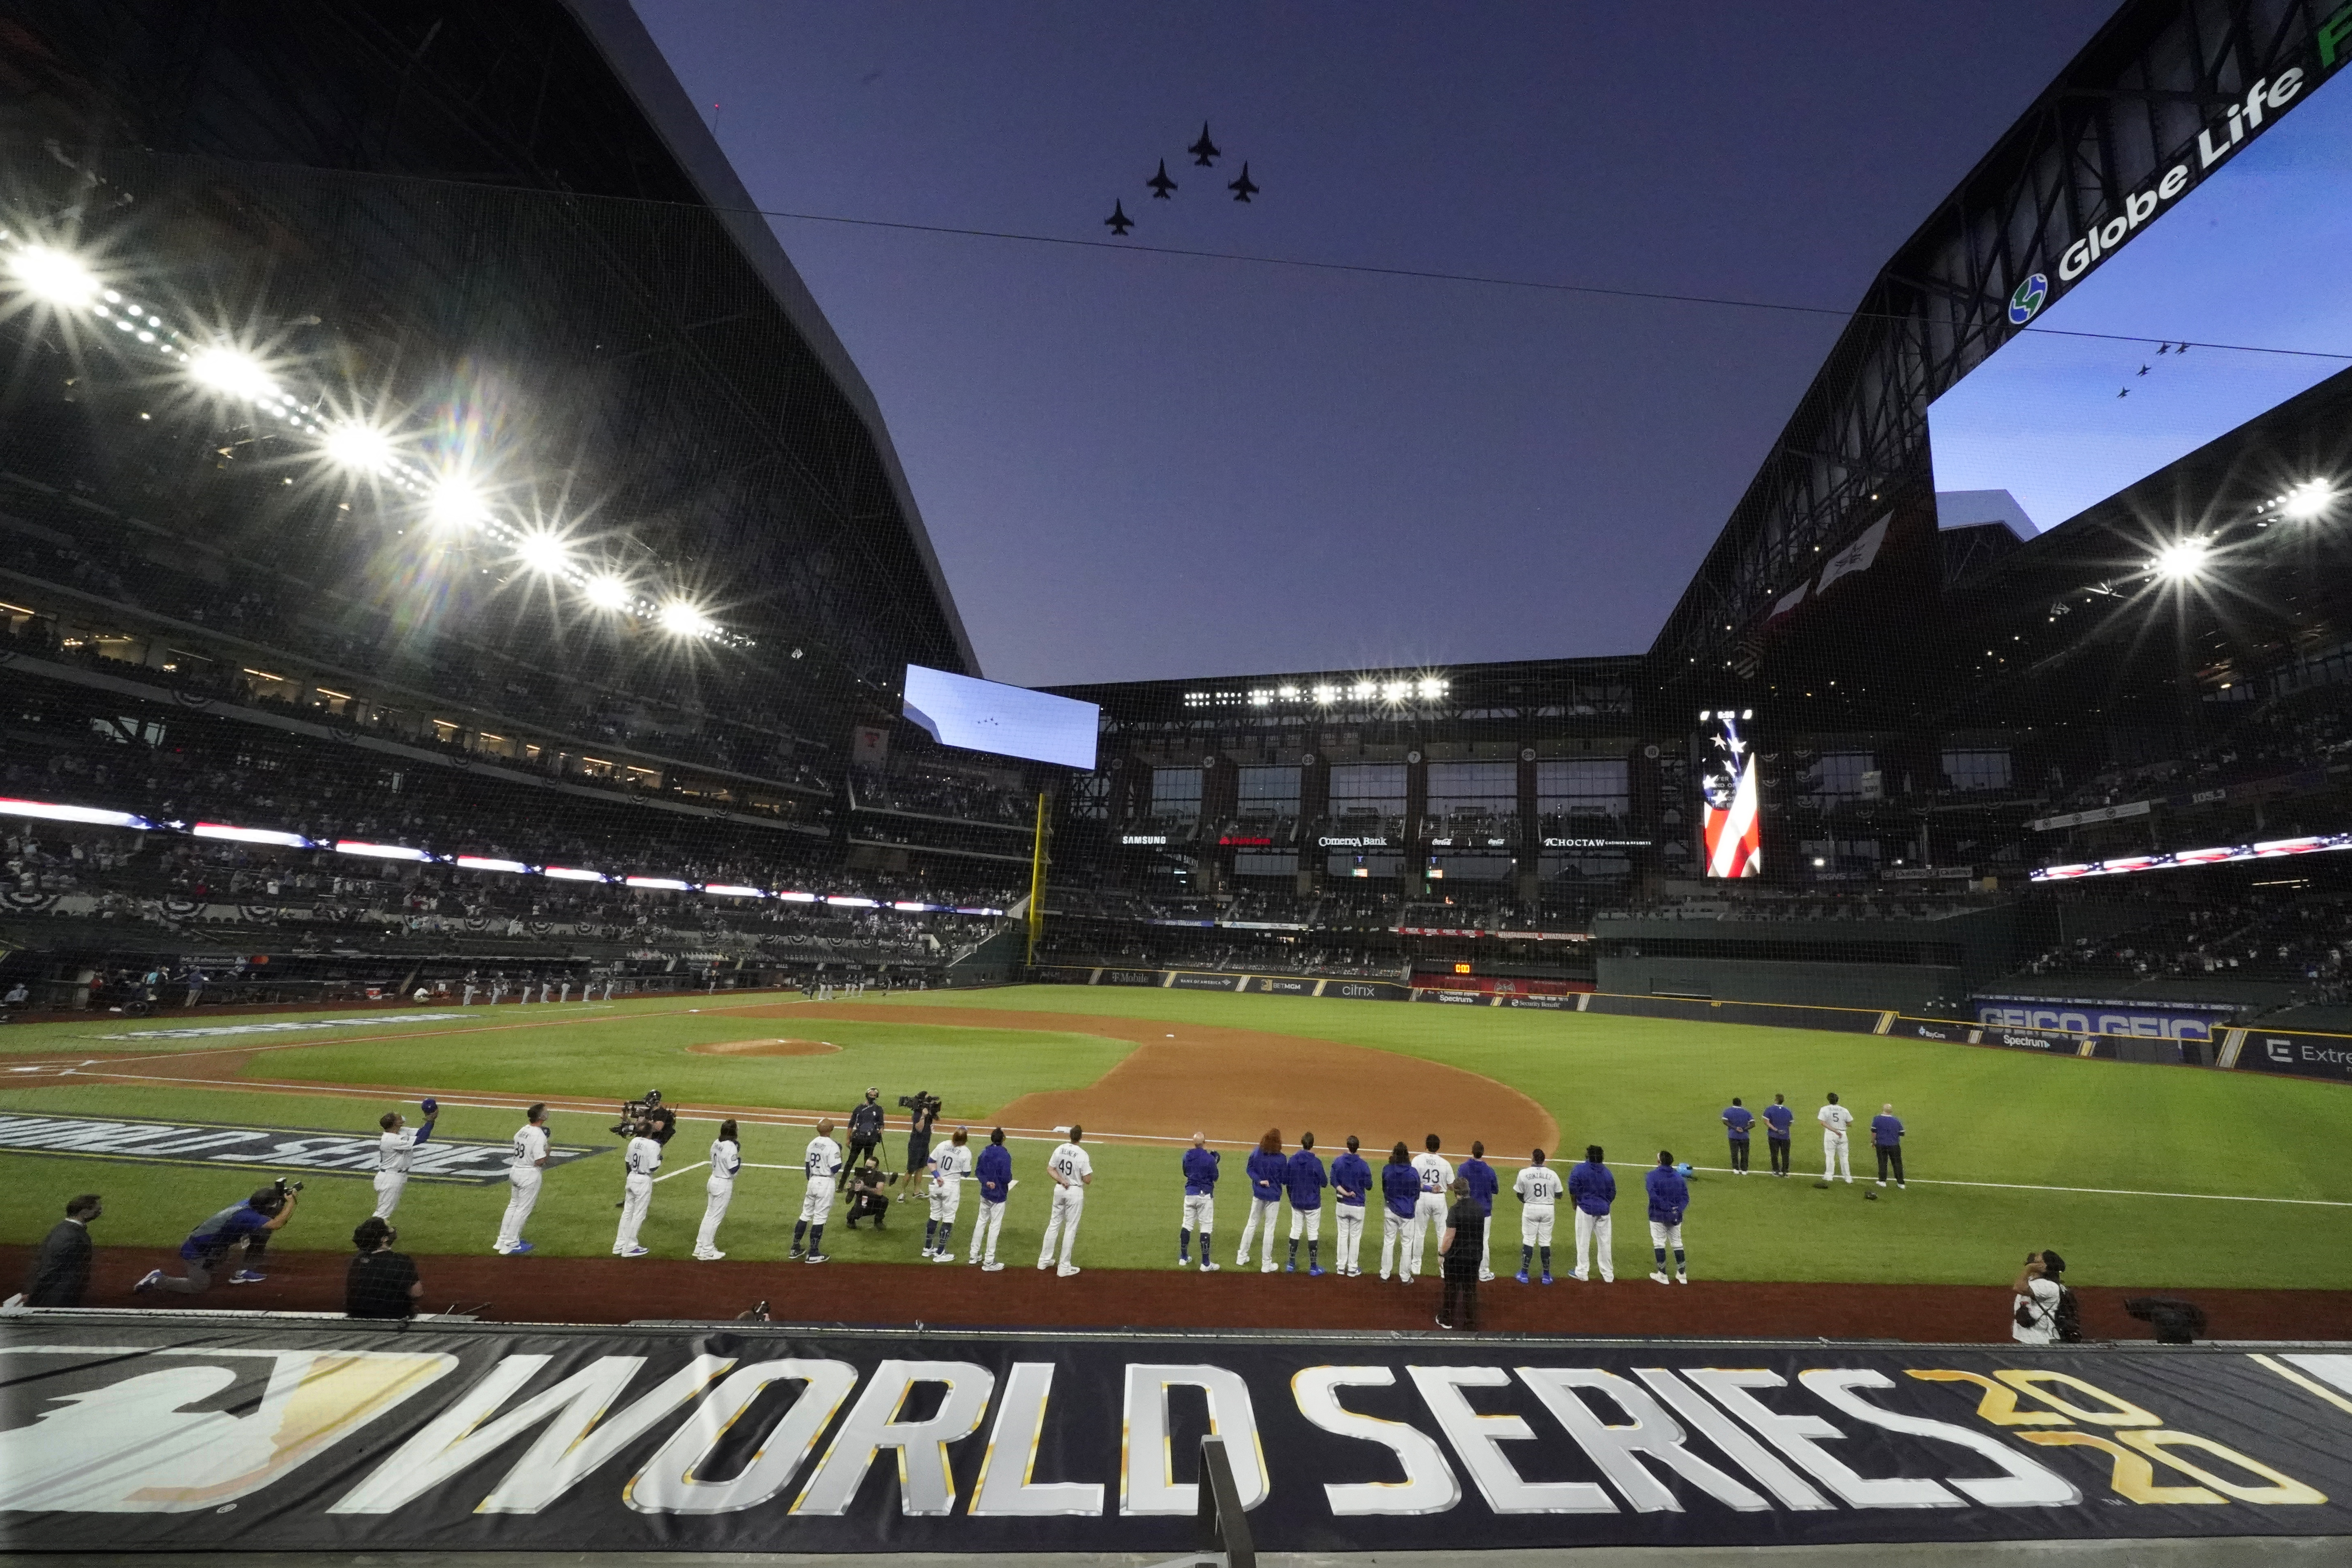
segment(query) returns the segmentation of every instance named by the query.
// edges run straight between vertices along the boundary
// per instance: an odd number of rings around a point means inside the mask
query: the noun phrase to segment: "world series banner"
[[[349,1551],[1181,1552],[1193,1544],[1199,1436],[1223,1436],[1261,1549],[1327,1552],[2352,1533],[2352,1354],[2189,1349],[1602,1345],[1515,1341],[812,1332],[735,1325],[615,1331],[213,1323],[92,1315],[13,1321],[0,1347],[0,1542],[18,1551]]]

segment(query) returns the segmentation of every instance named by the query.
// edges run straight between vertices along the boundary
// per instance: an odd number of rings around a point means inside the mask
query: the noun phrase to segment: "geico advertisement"
[[[7,1397],[0,1451],[0,1531],[16,1550],[374,1550],[1181,1551],[1193,1541],[1199,1436],[1223,1436],[1260,1547],[1310,1551],[2341,1532],[2351,1529],[2352,1355],[2143,1349],[1608,1348],[1521,1342],[802,1334],[785,1331],[632,1333],[130,1328],[41,1321],[15,1325],[0,1355]]]

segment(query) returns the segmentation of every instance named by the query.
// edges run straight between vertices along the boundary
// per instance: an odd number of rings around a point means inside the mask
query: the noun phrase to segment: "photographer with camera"
[[[282,1180],[255,1192],[244,1202],[210,1215],[190,1233],[179,1250],[187,1270],[184,1277],[167,1277],[161,1268],[152,1270],[134,1286],[136,1293],[157,1289],[183,1295],[206,1291],[231,1248],[241,1244],[246,1249],[242,1267],[228,1278],[232,1285],[261,1283],[266,1278],[257,1267],[263,1262],[269,1237],[291,1220],[303,1183]]]
[[[2078,1306],[2074,1292],[2062,1282],[2066,1262],[2058,1253],[2047,1249],[2029,1254],[2013,1288],[2011,1331],[2013,1342],[2027,1344],[2074,1343],[2083,1340]]]
[[[422,1285],[413,1258],[391,1250],[397,1230],[381,1216],[370,1216],[355,1228],[352,1240],[357,1252],[347,1272],[345,1312],[350,1318],[404,1321],[415,1316],[416,1300],[422,1297]]]
[[[932,1130],[942,1110],[942,1100],[925,1090],[919,1090],[914,1095],[899,1097],[898,1105],[909,1110],[910,1120],[906,1172],[910,1192],[915,1179],[928,1171]],[[897,1201],[905,1202],[908,1192],[901,1191]]]
[[[855,1230],[860,1218],[871,1218],[877,1230],[883,1228],[889,1204],[886,1188],[898,1180],[896,1173],[886,1174],[876,1162],[870,1159],[854,1172],[849,1184],[846,1219],[847,1228]]]
[[[666,1145],[675,1134],[677,1112],[664,1103],[661,1090],[649,1089],[642,1100],[625,1102],[621,1109],[621,1120],[609,1130],[616,1135],[630,1139],[638,1136],[640,1125],[650,1123],[649,1130],[644,1133],[658,1144]]]

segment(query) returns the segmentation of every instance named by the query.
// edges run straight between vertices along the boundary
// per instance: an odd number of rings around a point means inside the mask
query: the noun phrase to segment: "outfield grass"
[[[2352,1177],[2331,1156],[2349,1102],[2338,1086],[1848,1035],[1599,1016],[1171,992],[1040,987],[870,1001],[870,1020],[744,1020],[689,998],[534,1017],[519,1008],[484,1015],[479,1033],[393,1041],[344,1037],[257,1056],[247,1077],[620,1099],[657,1084],[678,1103],[847,1107],[866,1082],[942,1092],[953,1117],[981,1120],[1019,1094],[1091,1082],[1131,1047],[1087,1032],[1087,1017],[1152,1018],[1305,1035],[1424,1057],[1489,1075],[1547,1107],[1570,1152],[1605,1143],[1626,1192],[1662,1143],[1706,1167],[1725,1163],[1717,1113],[1735,1092],[1758,1107],[1780,1090],[1798,1110],[1798,1179],[1701,1173],[1686,1226],[1695,1272],[1711,1279],[2004,1283],[2030,1247],[2064,1250],[2082,1283],[2352,1289],[2352,1251],[2341,1244],[2352,1209],[2053,1189],[2084,1187],[2352,1203]],[[95,1187],[110,1194],[100,1242],[163,1244],[255,1184],[253,1174],[0,1153],[0,1240],[36,1239],[71,1194]],[[0,1108],[367,1130],[387,1102],[382,1095],[259,1095],[224,1087],[136,1088],[0,1079]],[[1106,1268],[1171,1263],[1180,1194],[1174,1149],[1099,1143],[1079,1260]],[[1855,1188],[1819,1192],[1811,1111],[1832,1089],[1864,1119],[1890,1099],[1906,1121],[1912,1190],[1865,1204]],[[531,1231],[549,1251],[598,1253],[609,1248],[621,1171],[611,1152],[552,1172]],[[424,1253],[487,1248],[505,1190],[412,1184],[400,1215],[404,1246]],[[720,1243],[736,1258],[782,1257],[801,1194],[797,1171],[747,1169]],[[289,1246],[337,1247],[373,1202],[364,1175],[315,1180]],[[1002,1255],[1032,1264],[1045,1210],[1044,1144],[1015,1142],[1016,1190]],[[661,1256],[686,1255],[703,1205],[698,1171],[659,1184],[644,1238]],[[885,1235],[828,1233],[835,1258],[919,1261],[920,1210],[908,1202]],[[772,1035],[832,1039],[839,1055],[795,1058],[702,1057],[688,1044]],[[1057,1013],[1069,1023],[1051,1032],[941,1026],[923,1017],[939,1007]],[[68,1024],[5,1031],[7,1053],[48,1055],[139,1026]],[[452,1108],[442,1120],[446,1135],[504,1140],[517,1119],[509,1111]],[[1637,1195],[1618,1206],[1620,1275],[1640,1276],[1647,1241]],[[795,1165],[805,1133],[747,1128],[746,1161]],[[556,1141],[612,1146],[608,1115],[557,1115]],[[1220,1261],[1231,1268],[1243,1205],[1238,1160],[1230,1160]],[[669,1150],[669,1171],[700,1160],[711,1129],[689,1120]],[[152,1042],[168,1074],[172,1053],[304,1037]],[[1516,1204],[1504,1198],[1496,1263],[1516,1247]],[[1414,1128],[1358,1128],[1368,1146],[1413,1135]],[[352,1037],[450,1028],[442,1024],[351,1031]],[[1316,1108],[1269,1107],[1286,1124]]]

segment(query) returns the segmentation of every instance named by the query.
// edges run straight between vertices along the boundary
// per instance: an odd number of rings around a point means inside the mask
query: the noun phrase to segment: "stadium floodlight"
[[[1330,684],[1318,684],[1312,689],[1312,700],[1318,705],[1328,706],[1335,703],[1339,699],[1338,688]]]
[[[527,864],[515,860],[464,855],[454,858],[453,864],[461,868],[474,870],[527,874],[531,869]]]
[[[2282,500],[2282,514],[2295,521],[2308,521],[2318,517],[2327,510],[2335,499],[2335,493],[2328,482],[2323,479],[2312,479],[2293,487]]]
[[[189,374],[195,381],[219,393],[258,402],[275,401],[279,391],[258,361],[238,350],[216,346],[202,350],[189,362]]]
[[[1371,701],[1377,697],[1379,689],[1375,683],[1368,681],[1359,681],[1350,689],[1349,695],[1355,701]]]
[[[331,428],[321,445],[326,457],[341,467],[363,472],[383,474],[393,468],[395,458],[394,444],[387,434],[362,422],[344,422]]]
[[[427,499],[428,514],[436,522],[466,527],[477,526],[488,518],[488,503],[478,488],[462,475],[449,474],[434,482]]]
[[[658,622],[664,630],[681,637],[706,637],[717,628],[712,622],[690,603],[681,599],[666,602],[658,610]]]
[[[1423,701],[1431,701],[1438,700],[1444,696],[1448,686],[1444,680],[1433,677],[1424,677],[1419,680],[1419,695]]]
[[[700,890],[709,895],[740,898],[760,898],[767,896],[761,889],[748,886],[722,884],[704,884]]]
[[[692,889],[692,885],[686,881],[675,879],[638,876],[626,876],[623,879],[625,885],[633,889],[684,891]]]
[[[336,852],[346,856],[410,861],[428,861],[433,858],[429,851],[407,847],[338,839],[334,846]]]
[[[602,608],[617,610],[626,608],[632,601],[633,595],[626,583],[618,577],[608,574],[602,574],[588,579],[582,586],[583,595],[593,605]]]
[[[2202,538],[2191,536],[2178,540],[2158,551],[2148,562],[2149,570],[2157,576],[2168,582],[2184,583],[2201,578],[2212,556],[2211,546]]]
[[[25,291],[46,303],[65,308],[87,308],[96,302],[101,289],[96,278],[83,263],[68,253],[50,247],[36,245],[25,247],[10,258],[8,271]]]
[[[277,830],[252,828],[199,821],[190,831],[196,837],[298,848],[312,847],[311,841],[302,835]]]
[[[562,538],[550,531],[540,531],[524,534],[517,543],[516,553],[525,566],[541,574],[555,575],[564,572],[571,564],[571,552]]]
[[[144,830],[152,826],[144,819],[130,813],[76,805],[15,799],[0,799],[0,816],[113,826]]]

